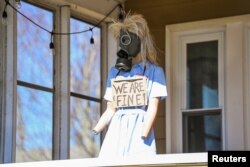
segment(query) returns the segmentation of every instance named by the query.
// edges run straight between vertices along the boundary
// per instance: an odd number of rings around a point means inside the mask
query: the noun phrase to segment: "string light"
[[[2,16],[2,24],[5,25],[7,24],[7,12],[5,11],[3,11]]]
[[[50,55],[53,56],[55,55],[55,47],[53,41],[54,37],[53,39],[54,35],[53,37],[54,34],[52,30],[51,35],[51,40],[49,45],[51,52],[50,50]]]
[[[49,45],[50,49],[54,49],[53,36],[53,32],[51,32],[51,41]]]
[[[93,32],[93,28],[88,29],[92,32],[91,33],[90,44],[94,44]]]
[[[95,25],[87,30],[80,31],[76,32],[67,33],[55,32],[49,30],[38,24],[22,13],[17,9],[20,9],[21,7],[21,0],[15,0],[15,4],[13,7],[13,5],[9,3],[9,0],[5,0],[5,6],[2,15],[2,23],[5,24],[7,23],[7,16],[6,7],[9,6],[18,13],[24,17],[29,21],[38,27],[51,34],[51,40],[49,45],[50,49],[54,52],[54,48],[53,37],[55,35],[68,35],[84,33],[88,31],[92,31],[91,32],[90,44],[94,44],[93,30],[94,28],[99,26],[119,5],[120,9],[120,12],[118,16],[118,19],[123,21],[125,12],[121,4],[117,4],[110,12],[106,14],[104,18],[101,20]]]
[[[5,5],[2,15],[2,24],[5,25],[7,24],[7,16],[8,16],[6,11],[7,5],[8,7],[9,1],[7,0],[5,0]]]

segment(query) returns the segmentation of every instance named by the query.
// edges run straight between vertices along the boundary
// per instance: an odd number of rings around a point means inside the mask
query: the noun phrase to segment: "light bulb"
[[[49,52],[50,56],[54,56],[55,54],[55,49],[50,49],[50,54]]]
[[[92,36],[90,39],[90,44],[92,44],[93,46],[94,42],[94,38]]]
[[[49,44],[50,50],[50,55],[53,56],[55,55],[55,51],[54,44],[51,40],[50,46]]]
[[[7,12],[4,10],[2,14],[2,24],[5,25],[7,24]]]
[[[94,42],[93,32],[93,28],[89,28],[89,29],[91,32],[90,44],[92,44],[93,46]]]

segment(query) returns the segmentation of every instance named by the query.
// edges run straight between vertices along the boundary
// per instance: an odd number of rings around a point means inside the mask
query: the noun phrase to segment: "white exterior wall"
[[[222,110],[222,134],[223,150],[250,150],[250,110],[249,104],[250,100],[249,95],[250,86],[249,77],[250,73],[249,66],[250,62],[249,58],[250,52],[249,48],[250,34],[249,23],[250,15],[242,15],[244,16],[239,16],[193,22],[166,26],[166,72],[168,75],[169,82],[168,89],[170,93],[166,105],[166,149],[168,153],[182,152],[182,116],[180,111],[183,104],[183,76],[182,69],[179,65],[183,60],[179,56],[182,50],[181,45],[182,38],[189,35],[196,35],[214,33],[219,32],[224,34],[222,39],[224,48],[221,52],[223,55],[221,60],[219,60],[219,67],[223,67],[219,71],[219,80],[223,79],[219,84],[220,96],[220,103]]]

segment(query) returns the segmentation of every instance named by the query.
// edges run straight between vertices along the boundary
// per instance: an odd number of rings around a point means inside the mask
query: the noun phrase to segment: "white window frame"
[[[179,36],[180,46],[180,50],[177,51],[178,57],[179,62],[177,67],[179,72],[177,75],[180,76],[181,87],[180,91],[181,97],[180,105],[178,107],[178,117],[181,124],[181,127],[183,127],[182,122],[183,124],[183,112],[196,111],[201,111],[199,112],[207,111],[212,109],[221,110],[221,115],[222,119],[221,123],[222,129],[223,129],[224,121],[224,108],[223,110],[224,102],[224,76],[223,72],[224,66],[223,62],[224,56],[224,31],[219,29],[217,30],[200,32],[197,34],[196,32],[184,35]],[[214,108],[191,109],[187,109],[187,93],[186,95],[187,89],[186,77],[187,71],[187,51],[186,53],[188,43],[204,42],[209,41],[214,41],[214,40],[218,41],[218,107]],[[222,150],[224,147],[224,135],[222,130],[221,138],[222,140]],[[183,130],[185,129],[181,129],[181,134],[179,134],[181,139],[183,140]],[[184,141],[182,141],[182,145],[180,149],[182,149],[179,151],[183,152],[183,145]]]
[[[170,25],[166,25],[166,72],[168,79],[168,88],[169,96],[166,101],[166,147],[167,153],[179,153],[183,152],[182,147],[182,118],[181,111],[185,105],[185,88],[185,77],[185,68],[183,64],[184,59],[179,55],[182,55],[181,51],[183,48],[182,40],[191,35],[199,34],[220,33],[218,39],[222,40],[221,46],[222,45],[226,46],[223,50],[219,50],[219,98],[219,104],[222,109],[222,118],[223,150],[237,149],[240,150],[249,148],[249,141],[250,137],[249,132],[249,103],[249,78],[245,79],[249,73],[249,27],[244,33],[243,31],[247,24],[249,26],[249,21],[250,15],[241,15],[243,16],[238,16],[216,19],[193,22]],[[246,36],[248,37],[248,44],[243,43]],[[234,105],[235,101],[240,102],[236,105]],[[245,84],[245,88],[239,87]],[[235,88],[237,88],[238,92],[235,92]],[[242,50],[246,47],[248,50]],[[242,73],[244,65],[244,74]],[[239,82],[231,82],[236,80]],[[247,114],[247,118],[243,117]],[[239,56],[236,59],[235,55]],[[195,41],[196,37],[192,40]],[[245,57],[247,51],[248,53]]]
[[[210,31],[197,34],[195,34],[197,33],[185,35],[179,37],[180,43],[180,50],[177,51],[178,57],[179,62],[177,67],[179,72],[178,75],[180,76],[181,86],[181,91],[180,89],[181,96],[181,100],[180,111],[190,110],[186,108],[187,104],[186,98],[187,96],[186,92],[187,92],[186,88],[187,82],[186,84],[187,64],[187,53],[186,51],[187,47],[186,47],[188,43],[204,42],[209,41],[214,41],[214,40],[218,41],[218,85],[219,95],[218,93],[219,100],[218,98],[219,107],[223,106],[223,101],[224,97],[223,94],[223,90],[221,90],[223,87],[223,60],[224,56],[223,58],[224,52],[223,54],[224,42],[224,33],[223,31],[213,32],[208,32]]]

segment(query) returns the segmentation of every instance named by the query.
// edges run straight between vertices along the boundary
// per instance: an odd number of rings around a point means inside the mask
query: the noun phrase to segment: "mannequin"
[[[163,70],[160,66],[157,65],[156,56],[157,56],[155,47],[148,28],[147,23],[143,16],[136,14],[132,15],[128,14],[125,18],[123,22],[114,22],[110,27],[110,29],[119,44],[120,49],[117,53],[117,60],[115,66],[111,68],[108,76],[105,95],[104,97],[107,101],[107,108],[92,131],[96,134],[100,133],[103,129],[109,125],[108,130],[101,148],[99,157],[119,157],[145,155],[156,155],[155,139],[153,130],[153,126],[157,113],[160,101],[167,96],[167,91],[165,77]]]

